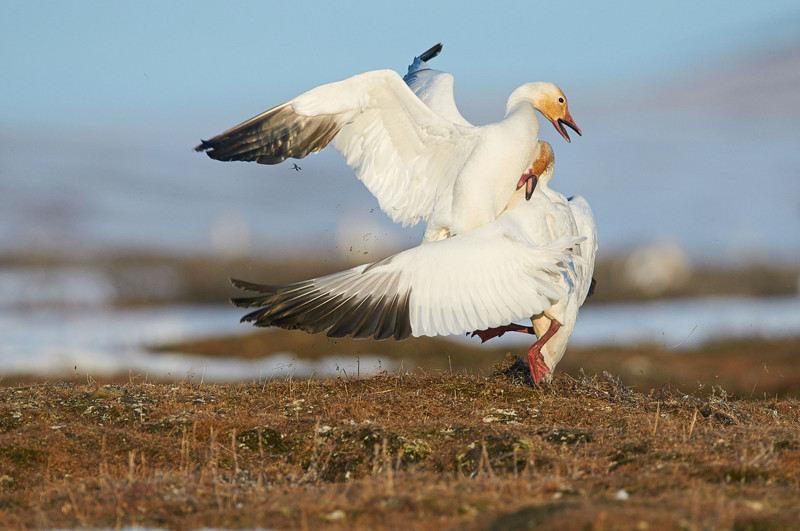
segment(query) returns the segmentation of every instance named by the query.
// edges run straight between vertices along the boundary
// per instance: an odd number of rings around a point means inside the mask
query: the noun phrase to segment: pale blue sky
[[[585,94],[623,82],[644,82],[793,38],[800,21],[800,7],[796,0],[628,2],[571,2],[501,1],[480,3],[415,1],[393,2],[315,2],[107,1],[60,2],[0,0],[0,47],[3,51],[0,110],[2,129],[89,131],[101,134],[154,130],[158,132],[200,130],[206,135],[317,85],[376,68],[404,69],[414,54],[441,40],[446,48],[437,65],[457,75],[457,97],[491,94],[501,107],[509,91],[522,82],[544,78],[558,83],[570,94]]]

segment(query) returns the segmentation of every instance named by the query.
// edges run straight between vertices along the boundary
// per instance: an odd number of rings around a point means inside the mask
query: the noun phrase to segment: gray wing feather
[[[232,299],[233,304],[240,307],[259,308],[243,317],[241,322],[252,322],[255,326],[264,327],[275,326],[287,329],[298,329],[310,333],[327,332],[328,337],[343,337],[348,335],[357,338],[373,337],[378,340],[393,337],[398,340],[408,338],[411,334],[409,302],[411,291],[410,287],[404,292],[398,291],[398,273],[363,276],[365,266],[360,267],[316,279],[280,286],[263,285],[232,279],[233,286],[244,290],[258,292],[257,296]]]
[[[263,164],[276,164],[288,158],[301,159],[310,153],[319,151],[328,145],[341,128],[333,115],[303,116],[296,113],[289,101],[250,119],[196,146],[194,151],[205,151],[210,158],[222,161],[253,161]]]

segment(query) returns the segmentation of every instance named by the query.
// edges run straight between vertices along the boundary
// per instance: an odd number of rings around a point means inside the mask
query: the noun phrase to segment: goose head
[[[556,129],[566,141],[570,143],[570,139],[564,127],[566,125],[575,131],[578,135],[582,135],[581,131],[575,123],[569,111],[566,97],[559,87],[549,82],[534,82],[523,85],[515,90],[509,98],[507,106],[507,113],[521,103],[529,103],[554,125]]]

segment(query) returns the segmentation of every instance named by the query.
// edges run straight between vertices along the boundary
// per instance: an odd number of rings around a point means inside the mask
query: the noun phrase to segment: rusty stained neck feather
[[[550,165],[554,163],[554,153],[550,144],[540,140],[538,143],[539,152],[530,169],[521,176],[517,184],[517,190],[525,185],[529,179],[533,179],[533,186],[530,186],[525,198],[529,199],[538,178],[543,175]]]
[[[554,163],[554,154],[552,148],[549,143],[543,141],[539,141],[539,153],[537,157],[534,161],[530,173],[537,176],[537,177],[542,175],[550,164]]]

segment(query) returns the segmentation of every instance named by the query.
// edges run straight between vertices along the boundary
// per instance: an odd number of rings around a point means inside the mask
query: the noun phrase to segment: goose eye
[[[558,100],[559,103],[564,103],[564,99],[563,97],[559,97]]]

